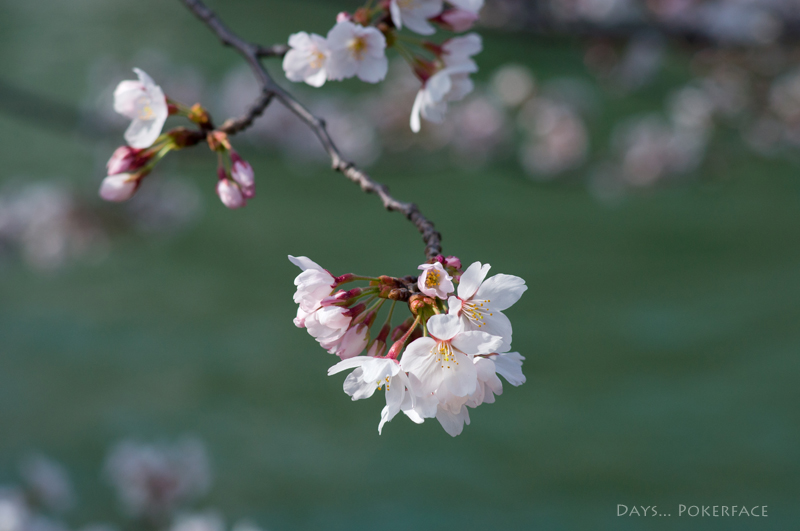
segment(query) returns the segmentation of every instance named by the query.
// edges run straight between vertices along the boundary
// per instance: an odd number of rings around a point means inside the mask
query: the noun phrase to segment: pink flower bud
[[[351,21],[352,20],[352,16],[348,13],[343,11],[337,14],[336,21],[338,23],[342,22]]]
[[[238,185],[230,179],[225,178],[218,181],[216,189],[217,194],[220,198],[221,202],[227,207],[231,209],[235,209],[240,208],[246,205],[246,201]]]
[[[138,187],[139,180],[136,176],[126,173],[107,176],[102,182],[99,192],[100,197],[106,201],[117,202],[125,201],[131,198]]]
[[[252,166],[248,163],[238,158],[238,154],[232,165],[231,175],[234,181],[239,184],[242,194],[245,198],[249,199],[255,196],[255,189],[254,172]]]
[[[448,30],[458,33],[464,32],[470,30],[479,17],[477,13],[457,8],[453,8],[445,11],[441,14],[438,21]]]
[[[455,256],[449,256],[445,258],[444,263],[445,267],[453,268],[457,270],[461,270],[462,265],[460,259]]]
[[[133,148],[126,146],[122,146],[116,149],[107,163],[107,175],[113,175],[133,171],[143,166],[150,157],[142,157],[141,153],[145,150]]]

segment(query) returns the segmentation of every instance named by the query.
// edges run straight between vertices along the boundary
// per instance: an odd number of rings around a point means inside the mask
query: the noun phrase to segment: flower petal
[[[461,277],[458,288],[458,297],[464,300],[470,299],[476,292],[486,277],[490,269],[490,264],[481,264],[481,262],[473,262],[467,269]]]
[[[464,354],[459,352],[453,352],[454,359],[443,369],[443,386],[453,395],[459,397],[464,397],[470,395],[475,391],[477,384],[477,371],[471,358]]]
[[[526,378],[522,372],[522,362],[526,359],[517,352],[503,353],[493,357],[497,373],[502,375],[511,385],[518,386],[526,382]]]
[[[497,352],[503,341],[504,338],[479,331],[467,331],[462,332],[452,339],[451,344],[456,348],[462,352],[469,355],[486,354]]]
[[[498,274],[485,281],[480,287],[473,298],[476,300],[490,300],[492,309],[503,311],[518,301],[527,288],[523,279],[517,276],[502,274]]]
[[[460,318],[454,315],[446,315],[441,314],[432,316],[428,321],[426,326],[431,335],[440,340],[445,341],[452,339],[463,330],[462,324]]]
[[[320,266],[305,256],[297,257],[292,256],[288,254],[288,260],[295,265],[304,271],[308,269],[314,269],[324,271],[324,269]]]

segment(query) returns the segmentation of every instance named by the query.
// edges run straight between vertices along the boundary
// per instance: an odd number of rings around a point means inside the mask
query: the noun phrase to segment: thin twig
[[[425,218],[414,203],[402,202],[391,196],[386,185],[375,181],[366,173],[351,162],[345,159],[328,133],[324,120],[315,116],[295,98],[281,87],[277,85],[261,62],[261,58],[282,56],[288,49],[284,46],[263,47],[244,40],[227,28],[212,10],[207,7],[201,0],[181,0],[187,7],[213,31],[224,45],[235,49],[250,66],[259,82],[262,92],[246,115],[238,119],[226,121],[222,128],[228,134],[238,133],[250,126],[255,119],[262,114],[273,98],[278,100],[312,129],[331,158],[332,169],[340,172],[350,180],[359,185],[364,192],[376,194],[381,200],[386,210],[399,212],[412,222],[422,236],[426,246],[425,252],[427,259],[432,259],[442,252],[440,233],[436,230],[432,222]]]

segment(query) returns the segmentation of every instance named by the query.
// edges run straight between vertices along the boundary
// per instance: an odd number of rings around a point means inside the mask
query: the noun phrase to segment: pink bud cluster
[[[420,275],[398,278],[387,276],[367,277],[350,274],[335,276],[308,258],[289,256],[290,261],[302,270],[295,280],[296,290],[294,299],[298,306],[295,325],[306,330],[327,351],[341,360],[329,370],[329,374],[355,369],[345,380],[344,391],[354,399],[366,398],[379,389],[385,389],[386,406],[382,412],[378,431],[400,411],[416,423],[435,417],[450,435],[458,435],[469,421],[467,408],[493,402],[495,396],[502,393],[501,375],[514,386],[526,381],[521,369],[523,358],[518,352],[510,352],[512,335],[510,322],[502,312],[515,303],[526,289],[524,279],[510,275],[497,275],[486,279],[490,265],[476,262],[463,271],[460,258],[439,256],[419,266]],[[397,316],[398,306],[408,308],[410,317]],[[344,285],[359,281],[367,285],[344,289]],[[383,319],[378,319],[385,306],[389,308]]]

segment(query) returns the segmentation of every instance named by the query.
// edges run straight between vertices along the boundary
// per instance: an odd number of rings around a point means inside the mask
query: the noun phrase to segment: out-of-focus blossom
[[[204,445],[196,439],[186,439],[173,444],[144,444],[132,441],[123,441],[113,448],[106,461],[105,472],[116,492],[123,509],[132,516],[157,520],[181,507],[198,499],[207,493],[211,484],[211,474],[208,459]]]
[[[291,48],[284,57],[283,66],[288,80],[298,82],[302,81],[313,87],[321,87],[325,82],[327,78],[326,66],[329,52],[326,39],[322,36],[300,32],[290,36],[288,43]]]
[[[185,513],[178,516],[169,531],[225,531],[225,526],[221,515],[215,511],[206,511],[199,513]]]
[[[137,68],[133,71],[140,77],[138,81],[123,81],[117,87],[114,93],[114,107],[115,111],[131,119],[132,122],[125,133],[125,139],[131,147],[141,149],[150,147],[159,136],[169,113],[166,99],[162,90],[144,71]]]
[[[521,65],[506,65],[497,70],[492,77],[492,87],[493,91],[504,105],[508,107],[516,107],[521,105],[531,97],[535,91],[536,85],[534,78],[529,68]]]
[[[402,30],[403,26],[421,35],[430,35],[435,33],[435,28],[427,21],[441,13],[443,8],[443,0],[391,0],[390,5],[390,10],[392,21],[397,28]]]
[[[66,470],[58,463],[49,458],[39,454],[30,456],[23,461],[20,468],[21,475],[26,488],[37,502],[52,511],[63,512],[72,508],[75,503],[75,495],[73,487]]]
[[[107,234],[96,217],[69,188],[56,182],[40,182],[20,186],[8,185],[0,193],[0,249],[7,247],[18,251],[26,263],[39,270],[54,270],[79,257],[98,256],[106,249]]]
[[[458,8],[453,9],[448,9],[442,12],[440,16],[436,20],[437,22],[450,31],[458,33],[465,32],[471,29],[479,17],[478,13]]]
[[[16,490],[4,487],[0,487],[0,531],[27,531],[30,519],[30,513],[22,494]]]
[[[484,0],[448,0],[448,2],[458,8],[475,14],[479,13],[482,8],[484,4]]]
[[[410,122],[411,130],[415,132],[421,131],[421,118],[436,123],[442,123],[449,102],[461,100],[474,89],[474,85],[469,75],[479,69],[471,57],[483,50],[480,36],[474,33],[461,37],[456,37],[445,42],[442,46],[440,57],[443,67],[428,78],[419,91],[413,105]]]
[[[588,134],[581,118],[570,106],[544,98],[538,98],[528,102],[522,110],[519,117],[520,124],[528,133],[528,142],[521,148],[520,159],[523,167],[535,178],[548,178],[564,171],[575,167],[583,161],[588,151]]]
[[[376,83],[384,79],[388,69],[388,61],[385,54],[386,40],[383,34],[373,27],[364,27],[348,21],[344,21],[336,24],[327,35],[327,40],[330,53],[327,65],[328,80],[340,80],[355,76],[365,82]]]

